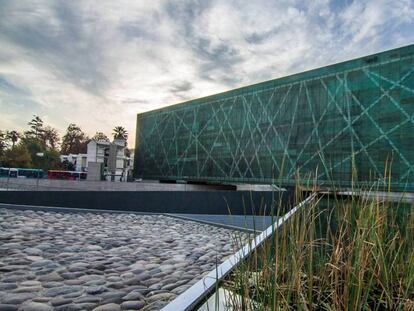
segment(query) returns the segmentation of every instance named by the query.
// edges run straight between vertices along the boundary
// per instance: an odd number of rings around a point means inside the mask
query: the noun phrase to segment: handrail
[[[316,191],[293,208],[265,230],[251,241],[244,245],[241,249],[231,256],[221,264],[184,292],[163,308],[161,311],[187,311],[191,310],[204,300],[211,293],[218,283],[222,280],[243,260],[247,257],[266,240],[285,222],[302,207],[314,199],[317,195]]]

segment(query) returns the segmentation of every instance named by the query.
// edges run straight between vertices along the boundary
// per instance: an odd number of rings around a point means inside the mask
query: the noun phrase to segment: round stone
[[[41,282],[35,280],[31,280],[29,281],[25,281],[21,283],[20,282],[20,286],[40,286],[41,284]]]
[[[34,267],[42,267],[54,265],[56,264],[51,260],[43,259],[44,260],[39,260],[32,263],[31,266]]]
[[[43,303],[34,302],[30,302],[22,305],[19,309],[19,311],[52,311],[54,310],[53,307]]]
[[[21,293],[38,292],[42,290],[42,287],[40,286],[26,286],[24,287],[19,287],[16,289],[12,291],[16,293]]]
[[[89,294],[93,295],[101,293],[107,291],[107,289],[105,287],[101,286],[93,286],[86,288],[86,292]]]
[[[53,272],[45,275],[43,275],[38,277],[38,281],[43,282],[61,281],[64,279],[58,274],[59,273]]]
[[[81,262],[72,264],[68,267],[68,271],[71,272],[78,272],[86,270],[89,266],[89,264],[87,263],[86,263]]]
[[[122,310],[138,310],[144,307],[145,303],[144,301],[137,300],[135,301],[126,301],[121,304],[121,306]]]
[[[51,306],[59,306],[67,304],[70,304],[73,300],[69,298],[66,298],[58,297],[53,299],[49,302],[53,305]]]
[[[6,297],[2,298],[2,303],[7,304],[13,304],[17,305],[22,303],[37,296],[37,294],[33,293],[18,293],[14,294],[8,294]]]
[[[54,297],[68,294],[76,292],[82,291],[82,286],[62,286],[60,287],[54,287],[49,289],[44,292],[44,296],[50,297]]]
[[[101,305],[92,310],[95,311],[120,311],[121,309],[121,308],[118,304],[112,303],[108,303],[110,304]]]
[[[102,250],[102,247],[98,245],[89,245],[91,246],[87,246],[86,249],[88,251],[98,251]]]
[[[17,288],[17,285],[14,283],[0,283],[0,292],[7,290],[12,290]]]
[[[141,292],[137,291],[133,290],[135,291],[130,292],[130,293],[123,297],[123,300],[143,300],[145,298],[143,294]]]
[[[40,256],[43,252],[43,251],[37,248],[33,248],[29,247],[30,248],[26,248],[22,251],[25,252],[27,254],[35,256]]]

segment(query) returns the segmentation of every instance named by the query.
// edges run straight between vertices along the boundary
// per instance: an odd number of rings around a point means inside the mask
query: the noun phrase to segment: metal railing
[[[284,215],[280,217],[277,221],[245,245],[238,251],[209,273],[163,308],[162,311],[187,311],[192,310],[206,299],[223,279],[242,261],[248,257],[255,249],[264,243],[267,239],[271,237],[274,232],[302,207],[316,198],[317,193],[312,193],[311,195],[297,205]]]

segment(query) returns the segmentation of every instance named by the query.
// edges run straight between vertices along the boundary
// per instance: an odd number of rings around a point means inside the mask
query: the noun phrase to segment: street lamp
[[[8,168],[7,183],[7,191],[9,191],[9,187],[10,173],[10,167]]]
[[[39,169],[37,169],[37,174],[36,185],[36,189],[38,192],[39,182]],[[44,153],[43,152],[39,152],[35,154],[37,155],[35,156],[42,158],[44,157]]]

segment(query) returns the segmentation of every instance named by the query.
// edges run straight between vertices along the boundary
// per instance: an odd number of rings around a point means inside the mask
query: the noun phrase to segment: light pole
[[[8,168],[7,183],[7,191],[9,191],[9,187],[10,173],[10,168]]]
[[[37,173],[36,186],[36,191],[38,191],[39,183],[39,175],[40,171],[41,170],[37,169]],[[37,155],[35,156],[42,158],[44,157],[44,153],[43,152],[39,152],[35,154]]]

